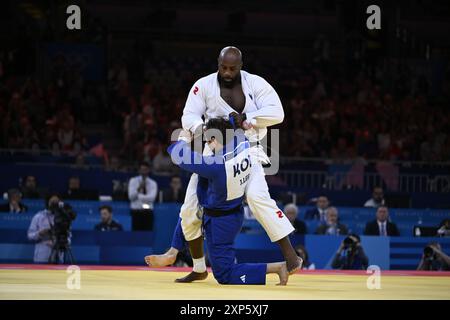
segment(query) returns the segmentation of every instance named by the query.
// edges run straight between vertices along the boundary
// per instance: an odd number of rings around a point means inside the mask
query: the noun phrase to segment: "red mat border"
[[[189,272],[193,269],[186,267],[175,267],[153,268],[142,265],[143,266],[128,266],[80,265],[80,270],[105,270],[128,271],[152,271],[175,272]],[[69,265],[58,265],[36,264],[0,264],[0,270],[66,270]],[[392,276],[439,276],[450,277],[450,271],[426,271],[404,270],[393,270],[387,271],[381,271],[381,275]],[[320,275],[368,275],[368,272],[361,270],[302,270],[297,272],[297,274]]]

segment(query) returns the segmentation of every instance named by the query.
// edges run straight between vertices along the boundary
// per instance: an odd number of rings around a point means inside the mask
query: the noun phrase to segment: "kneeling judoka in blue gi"
[[[192,150],[187,140],[180,140],[168,147],[168,151],[174,163],[183,169],[199,175],[199,182],[197,188],[197,194],[199,203],[203,209],[203,227],[210,261],[214,277],[221,284],[266,284],[266,274],[273,273],[279,274],[280,285],[286,285],[289,276],[285,262],[269,263],[253,263],[235,264],[235,256],[234,241],[241,229],[244,217],[242,203],[247,183],[251,174],[251,160],[249,152],[250,145],[242,130],[233,131],[233,127],[227,119],[215,118],[208,121],[205,134],[209,148],[215,153],[211,156],[204,156]],[[178,242],[171,245],[181,248],[183,235],[179,224],[177,225],[174,238]],[[200,277],[192,277],[193,280],[206,279],[207,274],[205,270]],[[186,135],[189,133],[185,132],[179,136]],[[228,143],[221,143],[224,139]],[[191,275],[196,273],[195,268]]]

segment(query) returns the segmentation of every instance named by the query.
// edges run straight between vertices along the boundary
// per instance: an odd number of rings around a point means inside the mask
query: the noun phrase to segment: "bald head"
[[[229,63],[235,63],[242,64],[242,55],[241,51],[237,48],[233,46],[226,46],[228,47],[223,48],[220,53],[218,58],[219,62],[223,61]]]
[[[233,87],[238,81],[240,77],[240,72],[242,65],[242,55],[241,51],[237,48],[232,46],[229,46],[222,49],[219,55],[218,60],[218,66],[219,78],[224,85],[228,87]]]

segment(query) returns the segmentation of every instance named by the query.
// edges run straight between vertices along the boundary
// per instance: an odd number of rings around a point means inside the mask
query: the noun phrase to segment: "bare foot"
[[[186,276],[182,278],[176,279],[175,282],[180,283],[189,283],[195,281],[201,280],[205,280],[208,276],[208,272],[206,271],[202,273],[200,273],[192,271],[191,273]]]
[[[145,262],[149,265],[147,266],[156,267],[162,267],[172,265],[176,260],[177,255],[176,254],[172,254],[164,253],[166,254],[158,255],[150,255],[145,257]]]
[[[303,263],[303,259],[299,257],[297,257],[297,260],[293,263],[289,265],[288,266],[287,268],[289,275],[296,273],[296,271],[301,270]]]
[[[286,264],[287,263],[283,262],[279,264],[279,267],[276,273],[278,274],[280,281],[281,282],[276,285],[284,286],[286,285],[288,281],[289,275]]]

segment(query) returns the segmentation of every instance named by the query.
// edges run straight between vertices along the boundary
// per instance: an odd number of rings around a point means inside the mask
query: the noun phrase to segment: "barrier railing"
[[[432,176],[425,174],[400,174],[396,177],[382,177],[377,173],[363,173],[362,184],[356,185],[352,182],[358,179],[359,175],[345,172],[338,172],[330,173],[326,171],[284,170],[280,170],[278,174],[281,179],[288,185],[292,187],[307,188],[323,188],[331,190],[340,190],[352,188],[369,191],[376,186],[390,185],[394,184],[398,186],[395,191],[408,193],[415,192],[450,192],[450,175],[444,175]]]
[[[437,192],[446,193],[450,192],[450,175],[445,173],[450,171],[450,162],[404,162],[395,161],[390,163],[402,168],[408,168],[410,172],[417,168],[418,173],[400,173],[394,176],[386,175],[382,177],[376,172],[366,172],[359,174],[338,171],[331,173],[325,169],[332,165],[340,163],[345,164],[355,163],[351,159],[346,162],[331,159],[282,157],[278,176],[288,185],[292,187],[315,188],[325,188],[331,190],[341,190],[351,188],[369,191],[375,186],[385,186],[395,191],[410,193],[415,192]],[[53,158],[49,151],[0,149],[0,157],[7,157],[6,162],[40,166],[49,166],[66,167],[73,166],[73,163],[61,163],[61,158],[74,157],[70,154],[64,154]],[[92,160],[98,160],[85,165],[91,168],[107,168],[100,161],[91,156]],[[132,168],[136,166],[136,162],[123,162],[121,168]],[[378,160],[367,160],[364,165],[376,164]],[[42,162],[36,162],[39,157],[44,157]],[[311,166],[316,169],[308,170],[304,168]],[[294,169],[282,169],[290,166]],[[360,182],[355,185],[355,180]]]

